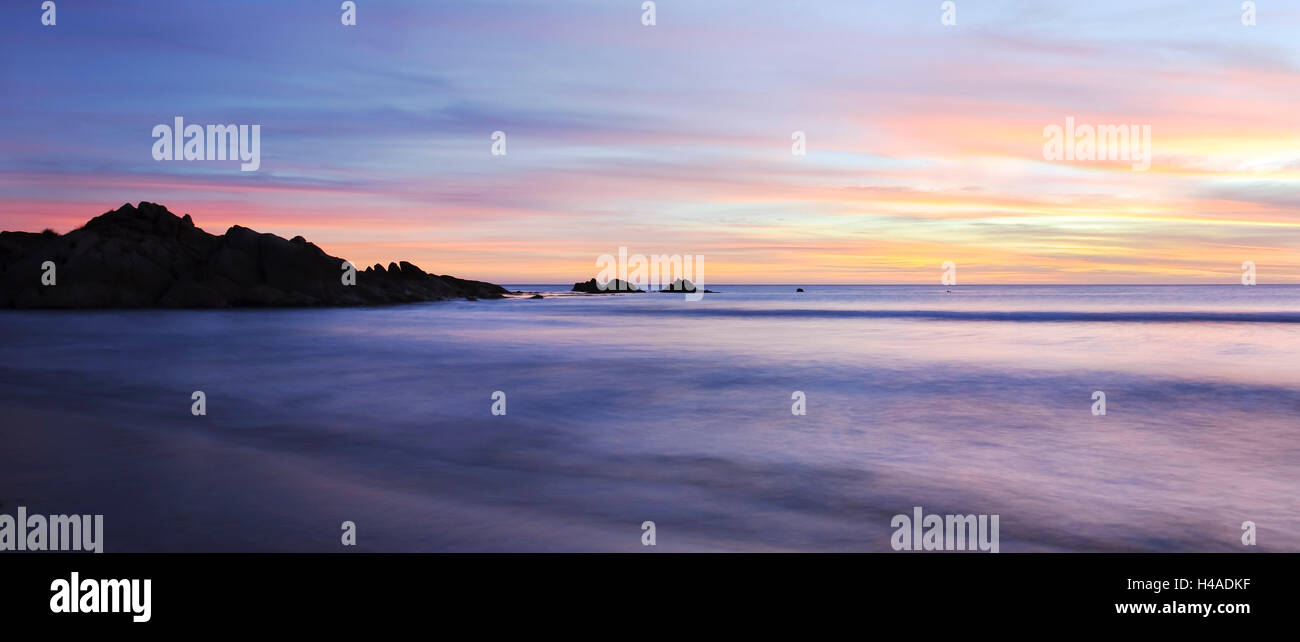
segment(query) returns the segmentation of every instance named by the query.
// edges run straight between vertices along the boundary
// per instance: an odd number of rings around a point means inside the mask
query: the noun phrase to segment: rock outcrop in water
[[[640,293],[645,291],[636,288],[633,284],[616,278],[604,283],[599,283],[595,277],[586,282],[579,282],[574,284],[572,291],[594,294],[615,293]]]
[[[429,274],[405,261],[356,270],[354,283],[345,284],[344,259],[330,256],[299,235],[290,240],[235,225],[218,237],[196,227],[188,214],[179,218],[160,205],[142,201],[137,208],[128,204],[93,219],[82,227],[61,236],[49,230],[43,233],[0,232],[0,307],[37,308],[297,306],[386,304],[462,298],[499,298],[508,291],[494,284]]]
[[[661,289],[660,292],[694,293],[698,292],[709,293],[716,293],[708,289],[702,290],[698,290],[694,283],[687,279],[678,279]]]

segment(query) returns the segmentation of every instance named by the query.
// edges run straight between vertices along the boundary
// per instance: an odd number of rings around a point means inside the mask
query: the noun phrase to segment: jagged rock
[[[403,278],[415,280],[416,279],[423,279],[428,277],[428,274],[418,267],[406,261],[400,261],[399,264],[401,270],[401,274]]]
[[[356,285],[342,284],[342,259],[330,256],[299,235],[289,240],[235,225],[218,237],[196,227],[188,214],[179,218],[162,206],[142,201],[137,207],[128,204],[93,219],[69,234],[0,232],[0,307],[41,308],[286,306],[379,304],[463,298],[499,298],[507,292],[498,285],[429,274],[409,262],[390,263],[387,269],[378,264],[357,273]],[[42,285],[43,262],[54,262],[56,285]]]
[[[708,293],[715,293],[710,290],[697,290],[696,286],[690,280],[684,279],[677,279],[666,287],[661,289],[660,292],[691,293],[699,292]]]
[[[604,283],[599,283],[594,277],[586,282],[579,282],[574,284],[572,291],[594,294],[611,293],[640,293],[645,291],[636,288],[633,284],[616,278]]]

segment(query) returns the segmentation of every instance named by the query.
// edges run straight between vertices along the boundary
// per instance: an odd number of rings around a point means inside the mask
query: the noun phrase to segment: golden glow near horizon
[[[1244,260],[1257,264],[1259,283],[1300,283],[1300,56],[1294,36],[1300,12],[1275,10],[1258,26],[1244,27],[1229,13],[1193,7],[1182,21],[1135,20],[1127,4],[1101,0],[1086,7],[1036,8],[1033,22],[1012,6],[965,12],[958,26],[940,26],[934,7],[843,4],[790,22],[763,6],[737,14],[705,4],[681,8],[685,22],[625,33],[606,25],[604,9],[579,15],[521,17],[509,46],[482,59],[455,55],[455,44],[500,17],[489,7],[405,7],[409,23],[433,25],[418,33],[399,28],[383,37],[401,45],[390,58],[341,61],[329,47],[267,39],[273,65],[236,77],[260,96],[238,121],[262,123],[263,164],[248,176],[224,166],[150,161],[148,127],[164,118],[135,78],[105,69],[120,85],[119,117],[96,125],[103,135],[72,144],[59,124],[89,119],[77,93],[47,101],[46,112],[14,114],[3,147],[13,159],[0,176],[0,228],[66,231],[124,202],[157,201],[216,234],[235,224],[290,237],[299,234],[360,266],[406,259],[434,272],[507,283],[569,283],[594,277],[597,257],[626,246],[633,253],[703,255],[714,283],[937,283],[944,260],[959,265],[962,283],[1236,283]],[[1050,158],[1045,131],[1068,126],[1089,143],[1069,146],[1071,160]],[[1103,149],[1105,133],[1149,131],[1149,148]],[[226,105],[229,98],[208,87],[177,88],[187,104]],[[552,18],[567,26],[563,57],[556,41],[524,28]],[[41,89],[59,80],[11,73],[15,91]],[[507,156],[490,154],[496,129],[510,137]],[[391,71],[430,70],[430,88]],[[146,77],[166,57],[133,58]],[[333,74],[358,65],[365,71],[340,85]],[[806,154],[792,154],[792,132],[803,132]],[[226,114],[193,113],[190,120],[218,123]],[[1103,159],[1109,151],[1140,156],[1143,162]],[[178,61],[199,64],[189,51],[172,50]]]

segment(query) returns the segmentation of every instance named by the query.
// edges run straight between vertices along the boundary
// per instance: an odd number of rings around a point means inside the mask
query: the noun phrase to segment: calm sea
[[[690,303],[680,294],[573,296],[345,309],[45,312],[0,311],[0,513],[104,513],[106,551],[339,551],[340,522],[355,521],[360,551],[639,551],[643,521],[656,522],[657,550],[888,551],[892,516],[921,505],[926,513],[999,514],[1001,551],[1240,551],[1243,521],[1257,524],[1257,550],[1300,551],[1300,286],[805,286],[709,286],[719,292]],[[193,391],[206,395],[206,416],[191,415]],[[505,393],[506,415],[492,415],[494,392]],[[796,390],[806,399],[806,415],[791,414]],[[1106,415],[1094,415],[1094,392],[1105,394]],[[549,294],[562,286],[511,285]]]

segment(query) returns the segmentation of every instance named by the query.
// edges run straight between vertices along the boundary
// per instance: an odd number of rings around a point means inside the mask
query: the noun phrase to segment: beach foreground
[[[103,513],[107,551],[340,551],[340,523],[354,521],[362,551],[638,551],[644,520],[657,524],[657,550],[889,551],[892,516],[922,505],[927,513],[999,514],[1001,551],[1241,551],[1241,524],[1258,524],[1258,551],[1300,551],[1295,410],[1300,406],[1294,286],[1047,287],[811,286],[713,286],[721,292],[694,303],[672,294],[555,297],[366,308],[253,310],[11,311],[0,313],[0,413],[0,512]],[[206,395],[206,416],[191,415],[192,392]],[[796,390],[806,395],[807,415],[790,413]],[[1107,414],[1093,415],[1094,391],[1106,392]],[[497,390],[508,397],[506,415],[491,413]],[[524,291],[568,289],[562,286],[510,285]]]

